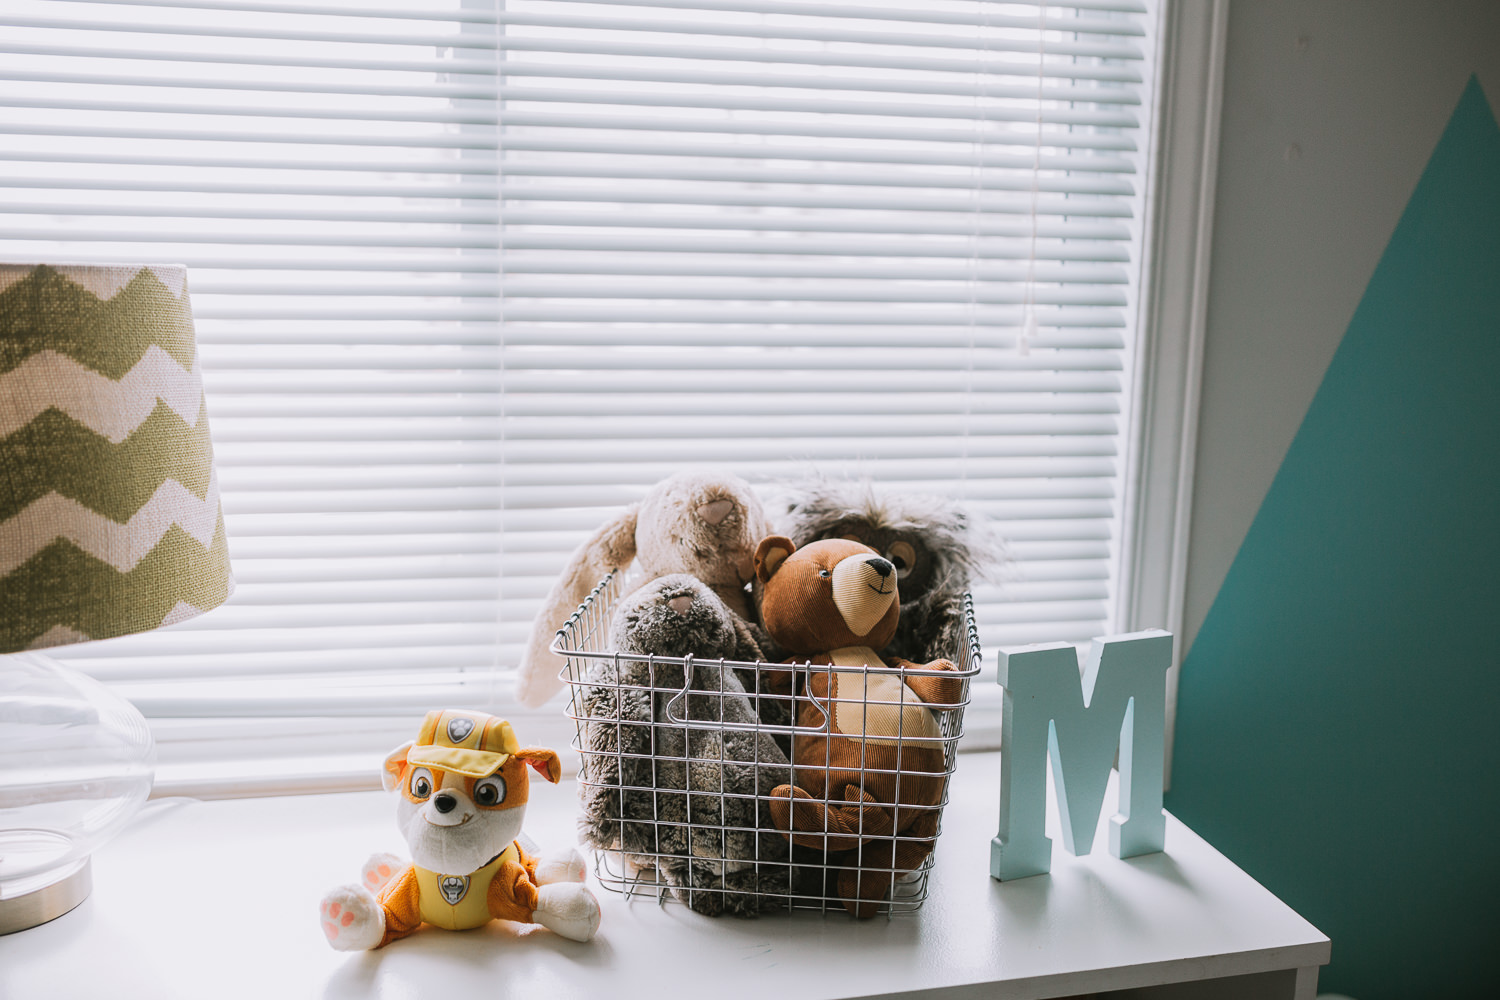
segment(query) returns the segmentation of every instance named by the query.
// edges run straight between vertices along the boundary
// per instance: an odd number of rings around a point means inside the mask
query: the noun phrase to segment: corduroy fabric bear
[[[780,687],[797,692],[795,712],[799,730],[792,739],[792,781],[772,790],[771,814],[774,822],[795,845],[824,850],[829,864],[837,867],[836,890],[848,911],[862,918],[876,914],[897,880],[918,868],[933,848],[946,777],[946,756],[937,712],[960,706],[963,681],[947,658],[922,664],[878,654],[896,632],[900,613],[896,566],[867,546],[845,539],[821,540],[799,548],[789,539],[774,535],[761,541],[755,556],[762,621],[774,640],[793,654],[787,663],[807,664],[779,675]],[[919,668],[923,673],[903,675],[894,668]]]

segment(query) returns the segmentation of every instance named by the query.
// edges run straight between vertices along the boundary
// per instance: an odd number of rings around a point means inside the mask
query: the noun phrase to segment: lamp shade
[[[131,266],[0,264],[0,653],[124,635],[181,621],[224,603],[233,589],[184,267],[174,265]]]

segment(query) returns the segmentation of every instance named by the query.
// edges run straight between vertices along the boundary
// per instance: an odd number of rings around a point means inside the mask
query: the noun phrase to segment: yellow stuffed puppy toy
[[[470,929],[500,919],[539,924],[576,942],[592,939],[599,925],[600,908],[593,894],[582,884],[584,865],[576,849],[560,860],[543,862],[518,842],[529,794],[528,765],[555,784],[562,773],[557,754],[549,749],[520,747],[508,721],[480,713],[449,710],[428,712],[417,739],[394,750],[385,761],[383,783],[387,791],[398,790],[397,821],[412,854],[412,865],[387,854],[373,856],[365,865],[362,884],[341,886],[324,895],[319,912],[325,935],[334,949],[352,951],[379,948],[428,924],[452,930]]]

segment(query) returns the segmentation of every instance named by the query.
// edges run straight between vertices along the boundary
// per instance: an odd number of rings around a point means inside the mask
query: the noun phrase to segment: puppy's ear
[[[773,535],[762,540],[757,547],[754,559],[756,576],[762,583],[769,581],[784,560],[796,550],[796,545],[786,537]]]
[[[514,755],[530,766],[552,783],[559,783],[561,775],[561,767],[560,760],[556,752],[550,749],[533,747],[518,750]]]
[[[408,741],[389,753],[384,762],[382,777],[382,786],[388,792],[394,790],[399,784],[407,764],[407,754],[414,745],[415,741]]]

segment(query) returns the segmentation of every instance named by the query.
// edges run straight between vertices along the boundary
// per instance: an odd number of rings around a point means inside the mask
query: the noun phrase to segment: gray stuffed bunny
[[[767,803],[770,790],[790,780],[786,754],[768,734],[752,729],[675,726],[674,719],[751,726],[758,722],[756,707],[736,671],[721,668],[719,660],[759,661],[763,654],[752,633],[710,588],[689,574],[673,574],[651,581],[622,599],[611,622],[609,648],[620,652],[692,658],[690,679],[681,664],[602,660],[591,664],[579,694],[583,726],[580,838],[595,848],[621,852],[637,868],[654,867],[676,897],[701,913],[746,915],[786,906],[790,887],[789,846],[771,823]]]

